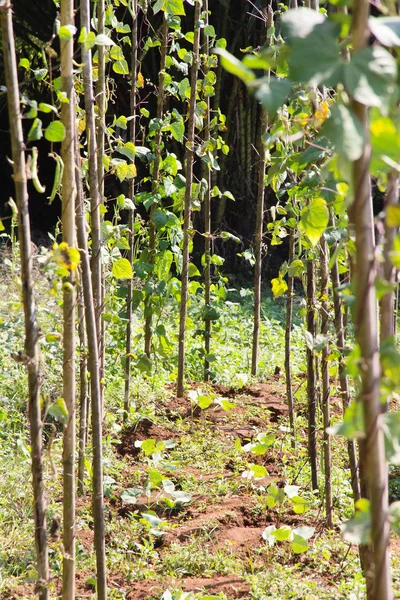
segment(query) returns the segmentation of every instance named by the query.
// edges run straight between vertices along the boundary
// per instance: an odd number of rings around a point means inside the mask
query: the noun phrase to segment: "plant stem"
[[[25,350],[28,379],[28,413],[30,432],[33,499],[34,531],[36,550],[38,578],[36,586],[36,590],[39,600],[48,600],[49,596],[48,586],[49,574],[48,550],[46,524],[46,505],[43,480],[42,441],[42,420],[40,400],[40,385],[38,329],[37,318],[33,288],[31,238],[26,171],[25,149],[20,108],[20,100],[11,4],[10,0],[0,3],[0,15],[2,38],[2,45],[10,129],[16,203],[18,208],[18,231],[20,247],[22,288],[25,326]]]
[[[317,452],[317,444],[316,435],[317,431],[316,420],[316,379],[314,355],[313,350],[307,346],[307,382],[308,404],[308,450],[311,467],[312,485],[312,489],[318,489]],[[307,260],[307,330],[310,334],[311,339],[315,342],[316,328],[315,305],[315,287],[314,260]]]
[[[292,383],[291,360],[291,334],[293,315],[293,302],[294,278],[288,276],[287,304],[286,307],[285,341],[285,365],[286,387],[287,397],[289,412],[289,417],[292,440],[291,442],[292,448],[295,448],[295,424],[294,403]],[[294,258],[295,240],[295,233],[293,227],[289,231],[289,249],[288,264],[290,265]]]

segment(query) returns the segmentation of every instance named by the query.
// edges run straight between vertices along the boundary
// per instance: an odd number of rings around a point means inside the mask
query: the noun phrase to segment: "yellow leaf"
[[[144,78],[141,72],[139,72],[137,77],[137,81],[136,84],[137,88],[143,88],[144,86]]]
[[[400,225],[400,206],[389,205],[387,208],[386,217],[386,223],[388,227],[396,227]]]

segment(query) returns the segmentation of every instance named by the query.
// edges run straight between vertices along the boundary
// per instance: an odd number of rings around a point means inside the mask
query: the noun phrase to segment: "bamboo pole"
[[[181,298],[179,331],[178,350],[178,363],[177,396],[182,398],[184,390],[185,348],[186,324],[188,296],[189,243],[191,238],[191,209],[193,174],[194,148],[195,134],[195,118],[196,96],[198,73],[200,60],[199,56],[200,40],[200,30],[199,23],[201,12],[201,0],[195,0],[194,31],[193,58],[191,70],[191,93],[189,105],[189,117],[187,131],[187,138],[185,155],[186,177],[186,182],[184,208],[184,220],[183,229],[184,233],[183,246]]]
[[[76,395],[75,372],[75,310],[76,306],[75,277],[71,270],[68,282],[64,283],[63,302],[63,396],[69,415],[68,422],[64,429],[63,444],[63,571],[63,600],[74,600],[75,596],[75,443],[76,436],[75,409]],[[74,248],[76,242],[75,233],[75,199],[76,195],[75,176],[75,148],[76,138],[74,84],[73,79],[73,62],[74,44],[72,35],[70,39],[60,39],[62,90],[69,101],[62,104],[61,118],[65,128],[65,137],[61,146],[61,155],[64,165],[62,184],[62,224],[63,242]],[[60,0],[60,21],[62,28],[74,24],[74,9],[73,0]]]
[[[27,369],[28,379],[28,413],[30,432],[32,472],[34,530],[38,578],[36,586],[36,590],[39,600],[48,600],[49,569],[46,524],[46,505],[43,478],[42,445],[42,419],[40,401],[40,385],[38,328],[33,286],[31,240],[25,158],[25,146],[23,136],[15,45],[12,18],[11,0],[1,0],[0,5],[0,16],[3,46],[3,58],[7,91],[7,101],[9,118],[16,203],[18,210],[18,232],[20,248],[22,289],[25,324],[25,346],[24,363]]]

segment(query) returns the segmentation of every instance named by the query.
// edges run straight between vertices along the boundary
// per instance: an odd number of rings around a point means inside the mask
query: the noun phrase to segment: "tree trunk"
[[[43,478],[42,447],[42,419],[40,401],[40,384],[38,328],[33,286],[31,240],[25,158],[25,146],[23,136],[15,47],[10,0],[6,0],[0,7],[0,15],[3,46],[3,58],[7,91],[7,98],[10,128],[16,203],[18,208],[18,231],[20,247],[22,288],[25,324],[25,363],[28,374],[28,413],[30,432],[32,471],[34,527],[38,577],[36,588],[39,600],[48,600],[49,596],[48,588],[49,576],[48,551],[46,525],[46,507]]]
[[[317,451],[316,399],[317,394],[316,385],[316,379],[314,355],[313,350],[307,346],[307,372],[308,412],[308,449],[311,468],[312,486],[313,489],[318,489]],[[307,329],[313,342],[315,341],[316,331],[315,302],[315,291],[314,260],[307,260]]]
[[[164,84],[168,43],[168,24],[167,13],[163,12],[162,33],[161,50],[158,89],[157,110],[157,119],[160,123],[155,137],[154,148],[154,152],[155,156],[152,174],[152,193],[156,194],[159,184],[159,171],[162,147],[162,129],[161,122],[163,118],[164,112],[165,91]],[[151,332],[152,320],[151,296],[147,295],[145,301],[145,354],[150,357],[151,352],[152,330]],[[149,240],[150,263],[154,264],[156,248],[156,232],[152,217],[157,205],[153,204],[150,211]]]
[[[92,410],[93,488],[94,545],[95,545],[97,573],[97,600],[105,600],[107,595],[105,548],[104,510],[103,489],[102,438],[102,422],[101,389],[99,367],[98,345],[95,308],[88,248],[86,229],[86,221],[84,209],[84,198],[82,182],[80,176],[80,171],[78,167],[76,172],[78,193],[76,203],[76,219],[78,243],[81,257],[82,275],[82,284],[84,297],[88,350],[88,363],[90,374],[90,383]],[[81,160],[77,149],[77,161]]]
[[[133,0],[132,6],[133,18],[131,39],[132,43],[132,48],[131,59],[132,63],[131,70],[131,84],[130,109],[132,118],[130,122],[130,141],[135,144],[136,138],[136,105],[137,101],[136,97],[137,93],[137,57],[138,33],[137,23],[138,9],[137,0]],[[133,280],[129,279],[127,283],[128,292],[127,295],[127,314],[126,337],[125,379],[124,400],[124,421],[127,421],[130,409],[130,388],[131,376],[130,372],[131,364],[132,340],[132,302]],[[133,270],[134,250],[134,207],[129,210],[128,224],[129,236],[129,245],[128,258]],[[134,205],[135,200],[135,181],[133,178],[129,180],[129,197]]]
[[[194,147],[195,135],[195,118],[196,96],[198,73],[198,69],[200,65],[199,53],[200,43],[200,30],[199,23],[201,12],[201,1],[195,0],[193,61],[191,69],[191,93],[189,105],[189,118],[187,132],[187,138],[185,156],[186,182],[184,208],[183,241],[182,277],[180,319],[179,327],[177,397],[183,397],[184,387],[185,353],[186,319],[187,313],[188,291],[189,247],[191,236],[190,225],[191,227],[191,208],[193,173]]]
[[[78,493],[83,496],[85,492],[84,482],[85,462],[85,454],[87,439],[88,407],[89,409],[87,366],[87,340],[85,324],[85,313],[82,286],[82,278],[81,276],[79,281],[80,287],[78,294],[78,325],[80,349],[80,404],[79,427],[79,444],[78,467]]]
[[[255,377],[257,376],[258,362],[259,338],[261,311],[262,260],[263,256],[262,248],[263,240],[264,205],[265,189],[265,180],[266,150],[263,137],[267,130],[268,124],[268,119],[266,111],[262,110],[261,117],[261,140],[259,154],[259,159],[257,205],[254,256],[255,254],[254,291],[254,312],[253,333],[251,374]],[[267,32],[273,25],[273,11],[269,4],[266,23]],[[267,43],[269,44],[271,40],[267,37]]]
[[[295,445],[295,426],[294,403],[292,383],[291,362],[291,334],[293,315],[293,302],[294,278],[288,276],[288,285],[287,296],[286,315],[285,338],[285,365],[286,387],[287,397],[289,412],[289,417],[292,440],[291,444],[294,449]],[[295,233],[292,227],[289,232],[289,249],[288,264],[290,265],[294,258],[295,237]]]
[[[388,175],[387,189],[386,194],[385,205],[386,215],[384,229],[385,233],[385,237],[383,254],[384,258],[383,271],[383,277],[386,282],[394,285],[396,278],[396,270],[390,259],[390,253],[393,247],[393,242],[397,232],[397,228],[388,225],[387,220],[388,206],[397,206],[399,199],[399,176],[392,171]],[[395,291],[393,290],[384,295],[381,299],[380,305],[381,311],[380,336],[381,345],[387,337],[394,336],[395,295]]]
[[[338,363],[339,378],[343,411],[344,413],[350,403],[350,395],[349,386],[344,355],[345,345],[346,344],[344,323],[343,304],[340,296],[338,290],[340,283],[338,267],[338,263],[336,259],[332,266],[331,273],[334,307],[334,318],[337,346],[340,355]],[[355,440],[348,440],[347,442],[352,486],[354,502],[360,499],[360,486],[358,468],[357,449]],[[333,213],[331,211],[330,222],[330,226],[334,227],[335,223]],[[331,256],[333,258],[337,244],[332,246]]]
[[[103,413],[105,370],[105,322],[102,318],[105,304],[105,278],[104,269],[101,258],[101,238],[100,225],[101,221],[100,204],[104,204],[104,170],[103,159],[105,152],[105,132],[106,128],[105,117],[107,109],[105,65],[105,47],[100,44],[97,48],[98,62],[98,75],[96,87],[97,117],[96,137],[97,141],[97,157],[98,191],[99,202],[97,206],[91,201],[91,229],[92,245],[91,249],[92,255],[91,263],[92,269],[93,290],[95,306],[100,376],[101,408]],[[105,34],[105,0],[97,0],[97,34]]]
[[[207,183],[207,187],[204,199],[204,229],[205,235],[204,258],[204,278],[205,294],[204,298],[206,310],[210,307],[211,299],[211,174],[209,165],[203,162],[202,164],[203,170],[203,178]],[[204,369],[204,382],[210,381],[210,364],[207,357],[210,353],[211,339],[211,321],[206,311],[204,328],[205,328],[204,337],[204,348],[205,352]],[[205,101],[207,106],[206,110],[204,130],[204,142],[210,141],[210,98],[208,95]],[[203,51],[208,61],[209,57],[209,35],[204,33]],[[203,0],[203,7],[205,27],[209,25],[208,4],[208,0]],[[204,71],[205,76],[208,71],[208,65]]]
[[[324,453],[325,489],[326,524],[328,528],[333,528],[332,478],[332,467],[331,444],[330,436],[327,431],[331,424],[330,413],[330,387],[328,361],[329,351],[329,342],[327,340],[322,351],[321,367],[322,375],[322,393]],[[329,318],[328,285],[329,280],[328,261],[328,251],[325,236],[322,236],[320,243],[321,247],[320,260],[321,268],[320,266],[321,312],[321,334],[327,338],[329,330]]]
[[[68,412],[68,422],[64,429],[63,452],[63,542],[64,549],[63,560],[63,600],[74,600],[75,596],[75,441],[76,437],[75,428],[75,405],[76,397],[75,374],[75,307],[76,301],[74,273],[71,271],[68,281],[64,284],[63,303],[63,320],[64,324],[63,337],[63,396]],[[70,247],[75,247],[75,199],[76,195],[75,176],[75,157],[74,152],[76,140],[74,82],[73,81],[73,38],[67,40],[60,39],[62,89],[69,103],[63,103],[61,116],[65,129],[65,137],[61,146],[61,154],[64,165],[62,184],[62,223],[63,241]],[[61,26],[69,26],[74,24],[74,11],[73,0],[61,0]]]
[[[388,478],[384,447],[384,441],[381,423],[379,346],[376,295],[374,283],[376,277],[374,231],[369,167],[371,150],[369,139],[368,108],[353,99],[352,109],[364,128],[366,139],[361,157],[353,163],[353,179],[354,199],[350,212],[350,218],[354,225],[356,245],[355,284],[355,340],[359,344],[361,355],[361,387],[358,401],[362,403],[366,436],[360,452],[360,462],[366,460],[360,467],[361,474],[365,475],[371,504],[373,560],[364,564],[367,583],[368,599],[391,600],[393,596],[388,548],[390,528],[388,516]],[[369,0],[355,0],[353,5],[352,26],[352,37],[354,52],[367,48],[370,34],[368,25],[369,11]]]

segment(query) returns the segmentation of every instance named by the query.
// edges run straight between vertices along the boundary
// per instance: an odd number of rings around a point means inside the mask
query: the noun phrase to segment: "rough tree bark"
[[[188,294],[189,245],[191,238],[191,207],[193,175],[194,146],[195,136],[195,118],[196,94],[199,64],[200,32],[199,22],[201,11],[201,0],[195,0],[194,29],[193,60],[191,70],[191,93],[189,105],[189,117],[187,131],[187,137],[185,157],[186,177],[186,182],[184,208],[184,221],[183,228],[184,232],[183,247],[181,301],[179,330],[178,353],[178,363],[177,396],[182,398],[184,390],[185,348],[186,325]]]
[[[358,400],[362,405],[366,437],[360,446],[360,469],[361,477],[365,477],[371,504],[373,559],[364,561],[368,598],[388,600],[393,598],[388,547],[390,528],[388,516],[388,478],[384,447],[384,441],[381,423],[379,346],[376,295],[374,283],[376,275],[374,229],[369,168],[371,149],[369,139],[368,108],[353,99],[352,105],[353,111],[363,126],[366,139],[361,157],[353,163],[353,178],[354,200],[350,210],[350,218],[354,226],[356,245],[356,261],[354,273],[355,285],[355,313],[354,317],[355,339],[360,348],[361,358],[361,387]],[[352,18],[352,43],[355,53],[367,47],[370,35],[368,26],[369,10],[369,0],[354,0]]]
[[[25,146],[23,136],[15,47],[10,0],[0,0],[0,15],[3,46],[3,59],[5,74],[11,141],[16,203],[18,208],[18,234],[20,246],[22,288],[25,324],[25,353],[23,357],[28,372],[28,414],[30,430],[33,496],[33,507],[38,578],[36,589],[39,600],[48,600],[49,596],[48,588],[49,574],[48,551],[46,527],[46,506],[43,479],[42,446],[42,419],[40,401],[40,378],[38,328],[33,286],[31,240],[25,158]]]
[[[75,281],[74,273],[71,271],[68,282],[64,283],[63,304],[63,396],[68,412],[68,422],[64,429],[63,448],[63,542],[64,549],[63,560],[63,600],[74,600],[75,596],[75,440],[76,436],[75,411],[76,392],[75,377],[75,314],[76,304]],[[73,59],[74,45],[72,35],[70,39],[60,39],[62,89],[69,103],[63,103],[61,116],[65,129],[65,137],[61,146],[61,155],[64,165],[62,184],[62,225],[63,241],[70,247],[75,247],[75,199],[76,195],[75,176],[75,146],[76,140],[74,87],[73,78]],[[61,0],[60,9],[61,9],[60,20],[61,26],[69,26],[74,24],[74,9],[73,0]]]

